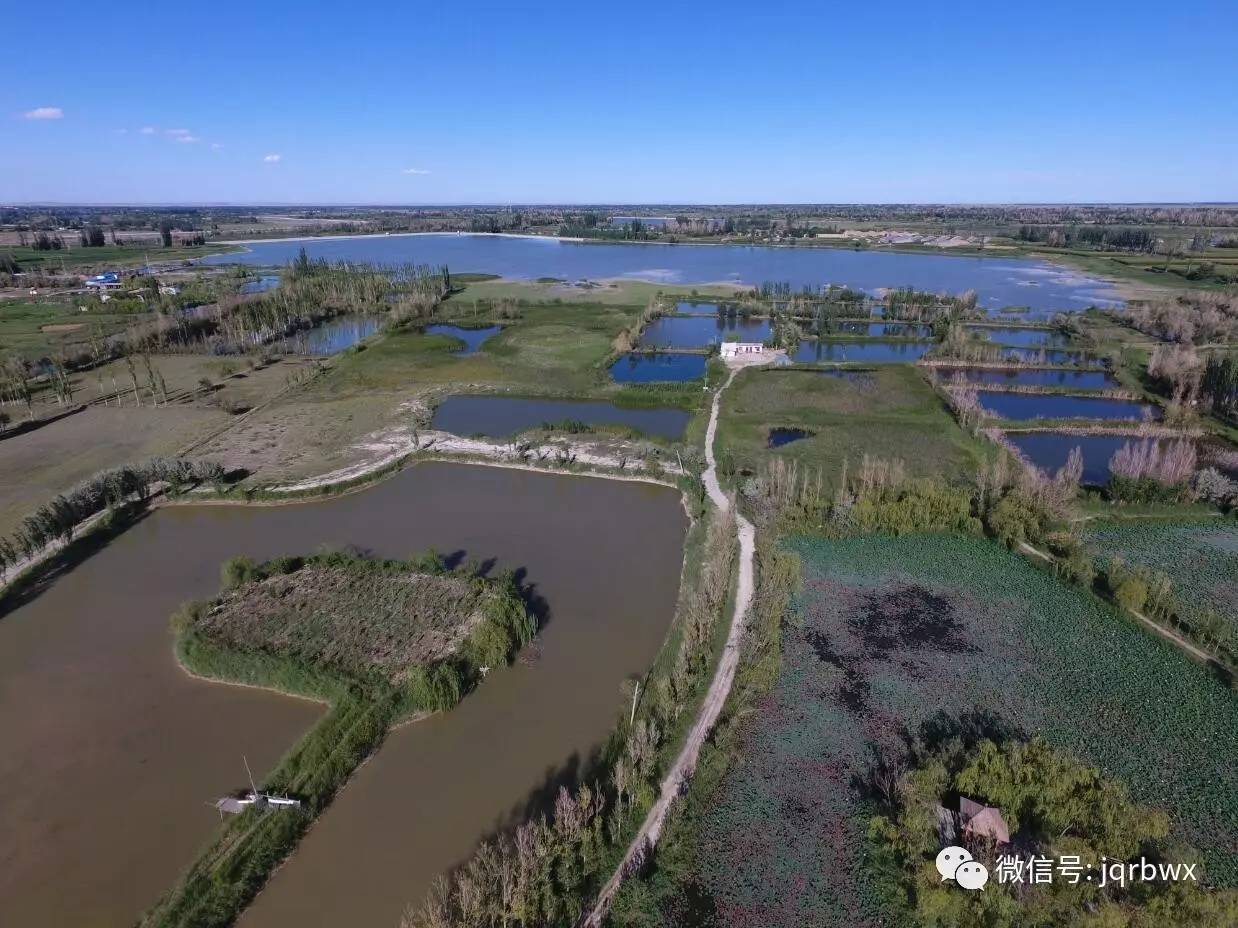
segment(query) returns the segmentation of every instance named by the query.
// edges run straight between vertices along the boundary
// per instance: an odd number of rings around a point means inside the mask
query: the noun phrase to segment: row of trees
[[[1108,251],[1153,252],[1159,238],[1150,230],[1141,228],[1096,226],[1055,226],[1021,225],[1014,236],[1019,240],[1034,243],[1042,243],[1055,247],[1085,247]]]
[[[103,511],[117,507],[132,498],[145,500],[157,484],[166,484],[175,490],[188,483],[221,482],[225,475],[223,467],[215,462],[196,460],[156,458],[142,464],[126,466],[102,472],[39,507],[24,519],[18,531],[8,539],[0,539],[0,578],[4,578],[11,567],[36,555],[53,542],[68,543],[82,522]]]
[[[1147,366],[1148,375],[1171,396],[1170,409],[1186,411],[1201,403],[1212,412],[1218,415],[1232,418],[1238,414],[1238,355],[1228,352],[1212,352],[1202,357],[1193,347],[1180,345],[1158,345],[1151,353]]]
[[[1238,293],[1203,291],[1177,294],[1173,298],[1131,302],[1123,312],[1112,314],[1115,319],[1157,339],[1186,344],[1201,344],[1238,341]]]

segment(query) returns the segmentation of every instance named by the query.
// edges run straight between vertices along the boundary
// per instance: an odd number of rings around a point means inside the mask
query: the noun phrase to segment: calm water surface
[[[1027,420],[1040,418],[1069,419],[1079,418],[1113,420],[1141,420],[1145,418],[1160,418],[1159,406],[1126,400],[1079,396],[979,391],[978,397],[983,407],[1001,418],[1016,420]]]
[[[1034,465],[1051,474],[1064,465],[1073,448],[1080,447],[1083,459],[1083,468],[1082,482],[1089,484],[1104,484],[1109,479],[1109,460],[1125,443],[1141,441],[1137,436],[1093,435],[1081,435],[1051,432],[1029,432],[1025,433],[1007,433],[1006,438],[1026,456]]]
[[[376,757],[366,764],[317,824],[292,861],[283,867],[239,924],[246,926],[358,925],[392,928],[406,903],[422,901],[434,877],[467,857],[481,837],[524,816],[527,803],[547,780],[568,772],[601,741],[624,707],[623,680],[646,671],[663,641],[677,596],[685,521],[677,494],[668,488],[587,478],[526,475],[527,481],[512,480],[513,473],[478,466],[453,487],[438,487],[413,516],[438,525],[442,546],[498,560],[497,569],[523,567],[549,605],[549,620],[532,651],[536,660],[491,672],[484,685],[451,712],[396,731]],[[394,544],[405,551],[405,520],[396,518]],[[460,527],[460,513],[480,516],[484,526]]]
[[[835,323],[835,330],[840,333],[878,338],[883,337],[896,337],[903,338],[926,337],[930,335],[932,331],[931,326],[906,323],[895,323],[867,322],[855,320],[847,320]]]
[[[767,440],[767,447],[771,449],[778,448],[804,438],[809,437],[811,433],[803,429],[784,427],[770,428]]]
[[[374,315],[347,315],[328,320],[313,328],[301,331],[282,339],[278,343],[285,352],[315,355],[332,355],[344,351],[380,330],[385,317]]]
[[[1048,329],[1023,328],[1017,327],[967,326],[968,331],[981,335],[995,343],[1018,347],[1048,347],[1068,345],[1069,339],[1060,332]]]
[[[627,408],[604,402],[597,402],[474,395],[456,395],[448,397],[435,408],[432,427],[465,436],[479,434],[497,438],[505,438],[545,423],[560,423],[571,420],[594,425],[622,425],[649,434],[675,440],[682,437],[691,414],[684,410],[665,408]]]
[[[722,305],[729,305],[731,304],[708,303],[684,301],[679,301],[675,307],[674,312],[680,314],[685,314],[716,315],[719,311]]]
[[[742,342],[763,342],[770,337],[771,329],[769,320],[745,319],[737,316],[717,317],[689,317],[663,316],[648,325],[642,333],[640,341],[642,345],[659,348],[702,348],[712,343],[720,343],[729,335],[737,335]]]
[[[1100,362],[1094,357],[1084,352],[1032,347],[1005,347],[1000,351],[1003,357],[1013,360],[1031,363],[1060,364],[1075,364],[1087,366],[1098,366]]]
[[[258,278],[246,281],[241,287],[239,292],[246,294],[260,293],[269,291],[278,287],[280,283],[280,277],[277,275],[261,275]]]
[[[1091,305],[1120,305],[1120,298],[1109,284],[1063,267],[1036,260],[1001,257],[985,258],[826,248],[723,245],[612,244],[571,242],[539,237],[449,234],[342,237],[250,244],[246,252],[202,259],[207,264],[243,263],[266,266],[284,265],[304,247],[311,259],[389,264],[418,263],[449,266],[453,271],[491,273],[514,279],[558,278],[566,280],[632,278],[677,285],[726,282],[755,286],[764,281],[789,281],[794,290],[834,283],[868,291],[906,286],[929,291],[955,293],[975,288],[982,307],[1027,306],[1039,311],[1081,309]]]
[[[705,355],[664,352],[654,354],[632,353],[622,356],[611,365],[610,372],[616,382],[683,382],[702,378],[706,370],[707,360]]]
[[[919,359],[932,347],[933,343],[905,342],[867,342],[814,340],[804,339],[800,343],[791,360],[802,363],[831,362],[861,362],[876,363],[913,362]]]
[[[485,341],[502,331],[502,327],[498,325],[480,328],[466,328],[458,326],[442,324],[426,326],[425,333],[431,335],[445,335],[464,342],[464,347],[454,353],[460,356],[466,356],[476,353]]]
[[[419,899],[435,875],[465,857],[479,837],[509,816],[544,779],[602,740],[623,704],[622,679],[646,670],[665,633],[677,593],[685,519],[676,493],[663,487],[454,464],[421,464],[363,492],[319,503],[272,507],[170,507],[159,510],[0,621],[0,785],[0,895],[5,925],[127,926],[174,881],[219,823],[208,802],[245,783],[242,754],[256,770],[268,770],[323,711],[316,703],[187,678],[174,662],[168,616],[184,600],[216,593],[221,561],[239,553],[259,558],[353,543],[391,558],[429,548],[495,562],[496,569],[522,569],[549,608],[536,662],[496,671],[456,711],[398,731],[347,787],[291,864],[282,869],[247,924],[394,926],[405,902]]]
[[[950,379],[959,371],[970,381],[977,384],[1064,387],[1080,389],[1110,389],[1120,387],[1120,382],[1106,371],[1086,370],[1024,369],[1016,370],[977,368],[950,368],[938,367],[937,372],[942,379]]]

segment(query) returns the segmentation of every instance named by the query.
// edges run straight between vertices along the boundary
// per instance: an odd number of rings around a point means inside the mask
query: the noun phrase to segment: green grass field
[[[604,366],[614,336],[637,319],[640,310],[632,306],[619,307],[595,304],[567,304],[560,306],[535,306],[524,309],[523,317],[486,342],[478,353],[464,357],[453,354],[459,343],[447,336],[422,334],[411,330],[390,333],[362,351],[340,355],[333,372],[313,393],[320,397],[334,397],[460,383],[482,383],[501,389],[518,387],[549,395],[605,392],[612,388]]]
[[[970,475],[992,449],[959,428],[917,368],[906,365],[886,365],[837,377],[826,372],[756,368],[740,374],[724,398],[719,430],[723,446],[739,467],[757,468],[768,456],[789,458],[811,467],[821,467],[827,481],[836,480],[846,459],[854,469],[865,454],[904,460],[911,475],[943,475],[949,477]],[[792,427],[808,430],[812,435],[772,450],[766,447],[771,427]]]
[[[595,303],[540,304],[522,307],[518,320],[497,320],[472,313],[472,303],[447,304],[438,317],[473,324],[502,321],[505,329],[485,342],[477,353],[463,357],[454,353],[460,342],[447,336],[426,334],[411,328],[385,333],[367,342],[362,350],[350,350],[332,359],[330,372],[261,411],[205,450],[234,465],[280,477],[315,475],[356,461],[356,444],[376,431],[425,422],[430,406],[451,393],[501,393],[505,395],[606,400],[634,406],[666,405],[701,411],[706,397],[697,385],[623,385],[612,382],[607,367],[615,337],[638,320],[644,306]],[[699,414],[690,426],[689,437],[700,435]]]
[[[1179,289],[1224,289],[1228,284],[1215,277],[1193,280],[1185,276],[1188,267],[1197,268],[1201,262],[1213,265],[1218,274],[1231,278],[1238,273],[1238,249],[1211,248],[1201,255],[1193,255],[1188,266],[1187,256],[1177,256],[1171,259],[1166,272],[1166,258],[1162,255],[1094,252],[1084,250],[1050,249],[1030,247],[1021,250],[1034,257],[1044,258],[1076,268],[1089,274],[1115,279],[1127,285],[1124,289],[1138,290]]]
[[[32,301],[26,300],[0,302],[0,354],[12,353],[30,360],[66,353],[71,355],[88,350],[92,333],[101,338],[123,331],[126,327],[154,318],[154,313],[111,313],[103,311],[82,312],[75,301],[71,297],[61,300]]]

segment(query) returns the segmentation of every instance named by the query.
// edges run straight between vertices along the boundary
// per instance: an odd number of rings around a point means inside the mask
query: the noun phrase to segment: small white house
[[[760,354],[764,352],[764,345],[760,343],[728,342],[721,343],[721,357],[726,358],[752,354]]]

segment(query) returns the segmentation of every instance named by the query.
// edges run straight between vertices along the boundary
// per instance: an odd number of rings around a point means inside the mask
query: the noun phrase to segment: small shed
[[[969,838],[986,838],[998,844],[1010,844],[1009,829],[998,809],[975,802],[965,797],[960,797],[959,818],[963,835]]]

